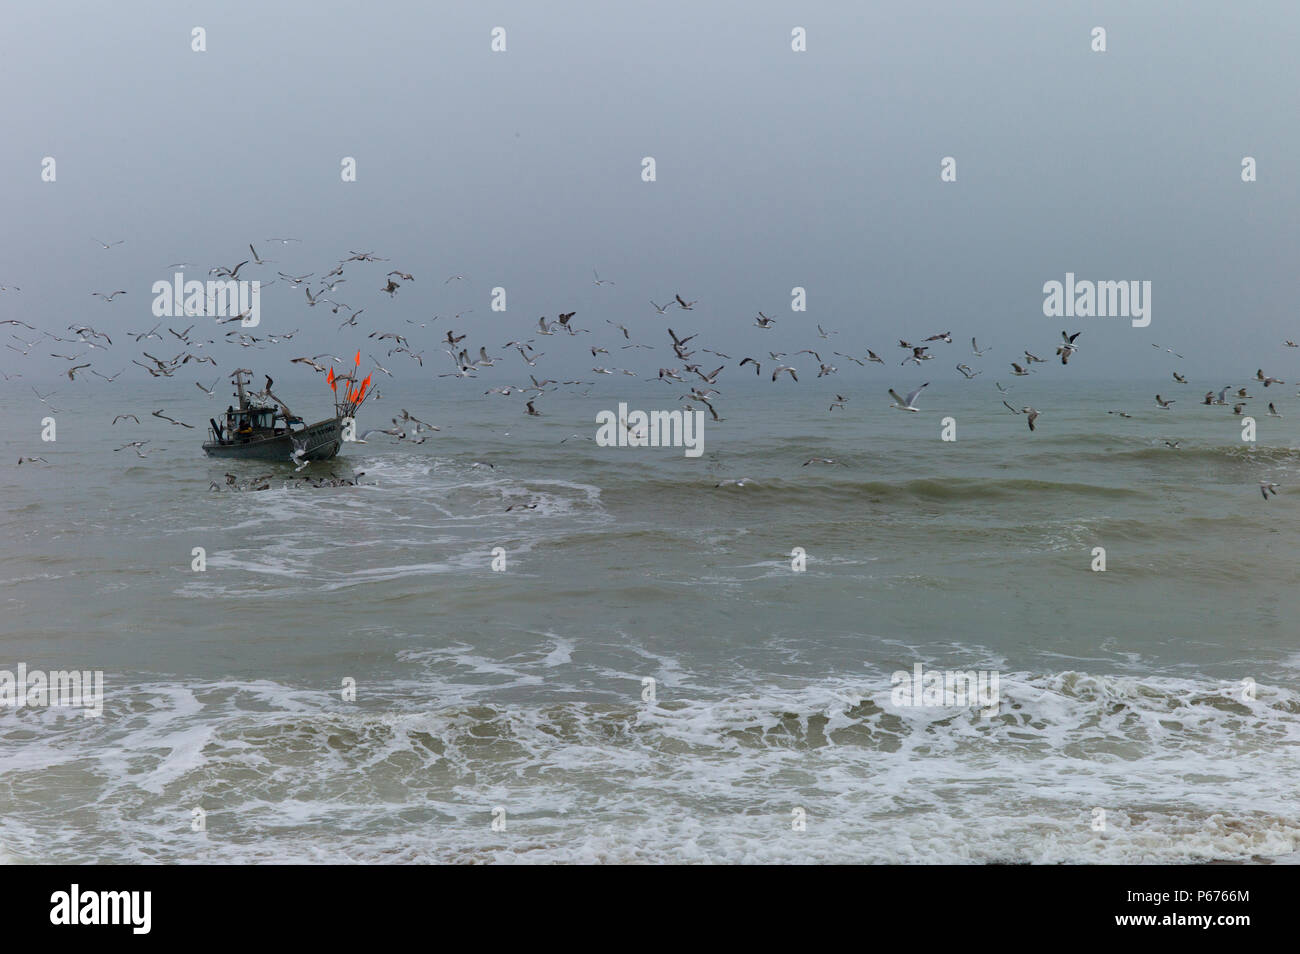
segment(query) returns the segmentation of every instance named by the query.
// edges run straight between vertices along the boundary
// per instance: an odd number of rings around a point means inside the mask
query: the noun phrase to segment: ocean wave
[[[0,849],[19,857],[22,843],[46,845],[44,861],[543,861],[1098,862],[1116,863],[1233,860],[1283,856],[1300,850],[1300,817],[1289,778],[1276,767],[1300,740],[1300,699],[1285,687],[1259,685],[1252,699],[1239,684],[1163,677],[1140,678],[1070,672],[1002,674],[999,712],[989,718],[969,708],[899,708],[890,700],[888,677],[743,687],[704,697],[664,682],[657,703],[642,702],[635,684],[624,702],[429,704],[456,694],[430,685],[422,696],[398,684],[365,688],[379,698],[350,707],[331,693],[264,682],[142,685],[114,693],[100,722],[52,711],[20,710],[0,734],[9,743],[0,759]],[[572,665],[575,644],[554,636],[549,653],[498,668],[515,683]],[[58,808],[84,799],[85,827],[69,826]],[[192,805],[207,811],[207,831],[200,837],[188,828]],[[492,830],[493,810],[505,808],[507,830]],[[807,830],[794,831],[790,820],[802,812]]]

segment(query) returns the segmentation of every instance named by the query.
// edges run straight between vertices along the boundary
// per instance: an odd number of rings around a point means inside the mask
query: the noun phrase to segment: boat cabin
[[[300,429],[305,425],[302,419],[295,416],[286,418],[279,408],[254,405],[247,405],[238,409],[228,405],[223,424],[212,421],[213,439],[217,444],[226,444],[257,440],[278,436]]]

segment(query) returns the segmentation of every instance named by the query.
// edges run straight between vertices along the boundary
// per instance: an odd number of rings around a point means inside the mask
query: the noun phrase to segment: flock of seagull
[[[540,417],[543,396],[561,386],[591,389],[596,380],[557,380],[535,371],[546,352],[539,350],[538,338],[566,339],[589,335],[580,348],[591,353],[591,375],[642,377],[635,369],[613,365],[613,353],[672,352],[648,378],[673,387],[685,411],[706,410],[717,423],[725,420],[718,411],[720,378],[734,360],[737,372],[747,369],[775,384],[785,377],[798,384],[803,354],[813,359],[817,379],[837,374],[836,358],[864,367],[889,363],[870,347],[861,356],[820,346],[789,353],[769,349],[738,357],[696,344],[699,332],[680,333],[665,321],[659,346],[635,339],[629,326],[604,318],[612,340],[603,340],[591,329],[577,326],[577,310],[559,311],[554,319],[540,316],[528,332],[501,344],[494,356],[485,342],[466,343],[470,332],[459,327],[461,318],[474,310],[467,307],[446,320],[446,331],[437,341],[448,362],[436,376],[473,380],[517,357],[529,381],[491,386],[483,395],[522,396],[525,416]],[[49,340],[51,357],[67,361],[66,378],[75,384],[83,372],[112,383],[132,364],[154,379],[171,379],[188,364],[220,367],[212,345],[258,350],[290,342],[299,331],[258,334],[242,325],[210,338],[223,325],[244,319],[250,313],[202,320],[204,310],[194,310],[195,320],[182,329],[160,320],[147,330],[126,334],[140,350],[125,366],[105,375],[95,364],[117,351],[110,336],[85,322],[71,323],[63,333],[46,332],[19,318],[0,318],[0,325],[13,328],[5,348],[27,357]],[[416,276],[399,268],[366,277],[370,265],[389,261],[368,251],[351,251],[320,274],[277,271],[275,279],[258,278],[263,289],[279,283],[303,294],[302,306],[309,314],[322,307],[341,320],[336,331],[365,330],[360,320],[366,310],[344,302],[344,285],[374,289],[394,299]],[[399,359],[422,370],[430,347],[418,344],[425,330],[444,316],[434,315],[424,320],[409,318],[394,327],[367,331],[369,365],[361,373],[391,377]],[[359,443],[380,434],[419,445],[440,429],[403,410],[390,427],[362,432]],[[898,338],[902,365],[924,366],[954,341],[946,330],[913,342]],[[1206,392],[1200,404],[1231,407],[1233,415],[1243,415],[1252,396],[1246,387],[1227,386]],[[208,276],[233,281],[274,263],[248,244],[250,256],[230,266],[209,267]],[[328,352],[290,357],[289,364],[325,375],[333,365],[352,372],[346,357]],[[683,322],[699,303],[676,293],[663,304],[650,300],[654,318]],[[968,362],[986,357],[993,349],[970,338],[971,356],[955,363],[955,371],[968,381],[985,373]],[[1027,377],[1048,360],[1026,349],[1008,362],[1011,377]],[[1079,353],[1081,332],[1062,331],[1054,353],[1064,367]],[[927,381],[903,395],[890,386],[891,408],[915,414]],[[1040,411],[1029,405],[1017,407],[1005,399],[1012,387],[995,383],[1007,411],[1025,417],[1029,432],[1037,431]],[[759,310],[751,327],[758,333],[775,329],[780,320]],[[128,290],[90,291],[104,306],[115,307]],[[148,415],[170,426],[194,429],[159,408]],[[146,439],[126,442],[115,450],[132,449],[141,459],[150,453]],[[1266,388],[1287,383],[1259,368],[1254,382]],[[1156,393],[1155,408],[1171,412],[1177,400]],[[209,384],[193,382],[209,398],[215,396],[220,375]],[[44,394],[32,387],[38,401],[53,410],[54,391]],[[300,447],[289,458],[298,471],[308,466]],[[593,269],[593,286],[602,289],[616,286]],[[838,393],[827,411],[844,410],[849,400]],[[818,339],[827,341],[840,333],[817,324]],[[111,421],[141,423],[140,415],[122,412]],[[96,241],[103,250],[111,252],[126,240]],[[265,239],[282,247],[302,242],[296,238]],[[1173,385],[1188,385],[1188,376],[1173,370]],[[49,463],[43,456],[24,456],[18,463]],[[718,486],[746,486],[751,478],[719,482]],[[22,290],[15,285],[0,284],[5,297]],[[461,273],[444,279],[443,286],[467,280]],[[803,464],[838,464],[833,459],[811,458]],[[1277,484],[1260,483],[1265,500]],[[194,263],[178,262],[165,268],[199,268]],[[201,320],[212,321],[207,331],[195,331]],[[1268,402],[1268,414],[1281,417],[1273,402]],[[1131,418],[1129,411],[1113,410],[1108,413]],[[270,394],[269,377],[259,397]],[[370,400],[379,400],[379,388],[374,388]],[[6,380],[20,375],[0,371]],[[386,350],[382,361],[373,351]]]

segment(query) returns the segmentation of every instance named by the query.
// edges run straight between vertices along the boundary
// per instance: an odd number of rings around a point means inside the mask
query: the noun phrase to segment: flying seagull
[[[919,409],[915,406],[914,401],[923,389],[928,386],[929,382],[926,382],[908,394],[906,399],[900,397],[894,389],[889,389],[889,393],[894,399],[895,403],[891,405],[891,408],[918,413]]]

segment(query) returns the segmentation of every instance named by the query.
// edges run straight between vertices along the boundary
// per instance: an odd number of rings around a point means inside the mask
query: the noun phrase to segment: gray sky
[[[1142,331],[1119,319],[1074,319],[1088,348],[1071,365],[1082,376],[1138,376],[1155,340],[1187,355],[1187,370],[1293,369],[1300,352],[1280,350],[1282,338],[1300,338],[1295,312],[1300,190],[1300,9],[1294,4],[1159,4],[1178,14],[1132,14],[1133,3],[748,3],[232,3],[7,3],[0,15],[0,205],[5,223],[0,280],[23,288],[0,296],[0,319],[20,318],[55,332],[78,320],[112,331],[150,328],[150,286],[178,259],[208,266],[242,261],[249,243],[278,264],[240,277],[326,271],[351,249],[375,251],[391,264],[349,267],[337,298],[367,310],[358,333],[280,282],[263,293],[263,331],[303,330],[295,341],[250,359],[271,368],[294,355],[352,348],[369,331],[473,308],[456,326],[492,352],[563,309],[605,345],[615,340],[606,317],[660,348],[631,366],[651,370],[667,358],[665,323],[729,354],[816,346],[816,323],[840,330],[838,350],[895,349],[896,339],[944,331],[993,343],[999,357],[1056,343],[1062,323],[1043,316],[1041,284],[1073,270],[1080,278],[1151,280],[1154,321]],[[593,366],[584,339],[547,348],[547,373],[582,374]],[[701,304],[666,323],[648,305],[679,292]],[[388,267],[415,273],[393,300],[377,291]],[[448,316],[422,332],[437,370]],[[529,370],[517,361],[487,374],[504,384]],[[781,320],[771,336],[752,327],[758,309]],[[808,312],[790,313],[790,288],[808,289]],[[489,311],[491,287],[507,288],[509,311]],[[357,157],[358,182],[340,181],[341,157]],[[1241,157],[1257,158],[1259,182],[1241,182]],[[941,157],[957,158],[957,182],[940,182]],[[191,27],[207,28],[207,52],[191,52]],[[1090,51],[1092,27],[1106,27],[1108,52]],[[42,157],[57,159],[57,183],[40,181]],[[807,28],[807,53],[790,50],[793,27]],[[89,292],[120,288],[129,294],[106,306]],[[641,157],[656,158],[657,182],[641,181]],[[507,52],[489,50],[494,26],[507,29]],[[48,358],[30,368],[59,373],[66,363]],[[270,236],[302,236],[302,245],[272,246]],[[111,371],[129,363],[126,351],[105,358]],[[0,368],[12,370],[24,359],[7,351]],[[616,286],[592,287],[593,267]],[[126,243],[105,252],[92,239]]]

